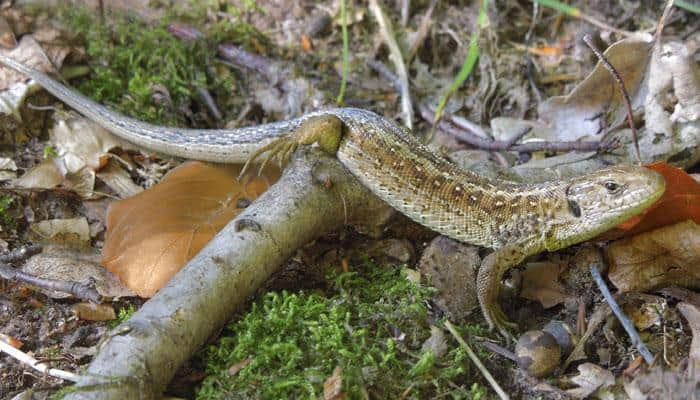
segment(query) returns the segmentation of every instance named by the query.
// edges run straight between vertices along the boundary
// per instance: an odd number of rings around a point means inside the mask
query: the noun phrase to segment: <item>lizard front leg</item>
[[[259,168],[260,172],[271,159],[278,158],[281,167],[282,162],[286,162],[299,145],[308,145],[317,143],[322,150],[332,155],[336,152],[340,144],[343,132],[343,122],[336,116],[332,114],[327,114],[309,118],[301,123],[297,129],[289,135],[281,137],[260,148],[252,154],[245,164],[239,176],[243,176],[251,164],[259,158],[263,159]],[[268,153],[265,157],[261,157],[264,153]]]
[[[507,329],[517,328],[517,325],[509,321],[498,302],[498,295],[500,291],[501,280],[506,271],[523,261],[530,253],[522,244],[509,244],[489,254],[483,261],[479,269],[477,277],[477,295],[480,305],[482,313],[490,329],[496,328],[504,337],[509,338],[513,337]]]

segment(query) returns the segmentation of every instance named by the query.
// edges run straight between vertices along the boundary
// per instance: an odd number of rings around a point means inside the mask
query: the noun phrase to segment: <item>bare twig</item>
[[[532,142],[521,144],[515,144],[511,141],[501,141],[485,139],[469,131],[463,130],[450,123],[443,120],[437,124],[437,128],[454,136],[458,139],[479,149],[491,151],[502,151],[504,150],[522,152],[543,151],[554,151],[558,152],[569,151],[594,151],[605,150],[610,146],[612,142],[594,141],[544,141]],[[421,117],[431,124],[433,121],[433,114],[427,106],[421,105],[419,109]]]
[[[418,50],[425,40],[428,35],[430,28],[432,24],[432,17],[435,7],[437,4],[437,0],[432,0],[428,9],[422,19],[413,41],[410,46],[406,63],[410,65]]]
[[[507,349],[495,343],[489,341],[485,341],[480,344],[485,347],[492,352],[500,355],[512,361],[517,362],[517,357],[514,352]]]
[[[397,76],[390,70],[388,66],[380,61],[374,59],[370,59],[365,62],[370,68],[376,72],[383,78],[389,82],[394,89],[399,93],[401,89],[401,85],[399,81]]]
[[[627,117],[629,125],[632,131],[637,160],[640,165],[642,163],[640,150],[638,140],[638,134],[634,123],[631,102],[630,98],[623,81],[617,70],[614,67],[593,43],[590,35],[586,34],[583,38],[583,40],[595,54],[614,78],[623,96],[623,101],[626,107]]]
[[[593,265],[590,270],[592,276],[594,280],[609,306],[620,322],[628,334],[631,340],[648,365],[652,364],[654,360],[654,357],[646,347],[640,337],[634,326],[614,299],[609,289],[605,283],[597,267]]]
[[[525,52],[526,62],[526,74],[533,93],[538,104],[542,101],[540,92],[534,77],[535,64],[532,55],[527,51]],[[526,48],[530,47],[531,40],[539,18],[540,10],[538,2],[533,2],[532,18],[530,26],[524,38],[524,44]]]
[[[273,64],[268,58],[251,53],[244,50],[237,46],[229,44],[220,44],[218,48],[219,55],[224,59],[232,63],[233,65],[238,67],[252,70],[258,73],[269,82],[274,81]]]
[[[189,41],[195,41],[204,38],[204,34],[192,26],[180,24],[171,24],[167,27],[167,31],[173,35],[181,39]]]
[[[42,288],[71,294],[78,298],[99,304],[102,300],[102,297],[92,285],[88,285],[72,281],[62,281],[40,278],[23,272],[4,263],[0,263],[0,275],[3,279],[19,281]]]
[[[401,106],[405,125],[411,130],[413,126],[413,119],[414,113],[409,88],[408,75],[400,49],[394,37],[393,31],[391,30],[390,23],[384,14],[377,0],[369,0],[369,8],[375,17],[378,23],[382,37],[389,50],[389,58],[394,65],[401,85]]]
[[[655,31],[653,40],[655,42],[659,40],[660,36],[665,25],[668,20],[673,9],[674,0],[667,0],[664,10],[660,19],[658,23]]]
[[[336,99],[336,104],[343,105],[345,93],[347,87],[347,83],[349,72],[350,64],[349,47],[348,22],[347,19],[347,6],[345,0],[340,0],[341,35],[342,37],[342,67],[341,82],[338,95]]]
[[[467,353],[469,357],[492,387],[501,400],[509,399],[509,397],[494,378],[491,374],[481,362],[477,355],[473,351],[471,348],[461,336],[454,326],[449,320],[445,320],[445,326]]]
[[[211,115],[215,120],[220,121],[223,119],[222,115],[217,105],[208,89],[205,87],[200,85],[196,85],[196,90],[204,104],[209,111]]]
[[[33,245],[23,246],[1,255],[0,256],[0,262],[5,263],[13,263],[17,262],[22,261],[42,251],[42,246],[37,244],[31,244]]]
[[[37,359],[1,340],[0,341],[0,352],[4,352],[22,363],[27,365],[40,372],[56,378],[73,382],[80,382],[80,376],[70,372],[48,367],[40,363]]]
[[[409,17],[411,4],[410,0],[401,0],[401,11],[400,16],[401,14],[401,21],[400,19],[401,25],[402,27],[406,27]]]
[[[602,324],[612,313],[609,307],[606,307],[601,303],[592,314],[588,321],[588,325],[584,333],[574,347],[574,348],[565,361],[562,366],[562,370],[566,370],[571,363],[580,359],[585,358],[585,354],[584,349],[589,340]]]

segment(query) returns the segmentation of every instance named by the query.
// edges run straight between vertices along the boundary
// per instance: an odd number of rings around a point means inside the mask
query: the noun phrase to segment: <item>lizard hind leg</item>
[[[301,123],[297,129],[289,135],[278,138],[258,149],[249,157],[239,175],[239,179],[243,176],[250,166],[259,159],[261,160],[258,175],[270,160],[277,158],[280,166],[286,162],[299,145],[310,145],[316,143],[324,151],[330,154],[335,154],[340,144],[342,138],[343,128],[343,123],[337,116],[330,114],[326,114],[310,118]]]

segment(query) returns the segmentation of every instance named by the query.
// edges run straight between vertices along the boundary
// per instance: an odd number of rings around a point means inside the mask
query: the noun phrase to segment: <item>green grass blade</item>
[[[532,0],[546,7],[552,8],[569,16],[574,17],[578,17],[581,15],[581,11],[574,7],[568,5],[556,0]]]
[[[700,14],[700,5],[693,4],[687,1],[683,0],[675,0],[674,5],[678,7],[697,14]]]
[[[482,0],[477,21],[476,29],[472,34],[467,55],[458,74],[446,92],[440,100],[434,117],[434,124],[435,126],[440,119],[445,106],[449,98],[463,83],[470,75],[477,60],[479,55],[478,41],[481,29],[486,25],[486,9],[488,4],[488,0]]]
[[[342,41],[342,73],[340,89],[336,101],[337,105],[342,105],[343,102],[347,84],[347,79],[349,72],[349,45],[347,25],[346,6],[346,0],[340,0],[340,10]]]

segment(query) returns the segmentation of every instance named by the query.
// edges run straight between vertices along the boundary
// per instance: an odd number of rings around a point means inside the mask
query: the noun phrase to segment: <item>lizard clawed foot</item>
[[[244,165],[238,177],[239,181],[243,177],[250,167],[250,165],[260,158],[262,160],[258,169],[258,174],[259,176],[269,161],[277,158],[280,168],[284,162],[286,162],[299,145],[299,142],[295,135],[286,136],[275,139],[266,145],[255,151],[248,159]],[[268,153],[263,157],[264,153]]]
[[[502,337],[510,341],[514,341],[515,338],[511,332],[513,330],[517,329],[518,325],[510,321],[498,303],[493,305],[484,315],[491,331],[492,330],[496,329]]]
[[[318,144],[320,148],[330,154],[334,154],[340,144],[343,131],[343,123],[337,116],[330,114],[326,114],[309,118],[300,124],[296,131],[290,135],[277,138],[257,150],[249,157],[241,171],[238,178],[239,180],[244,176],[251,164],[259,158],[263,159],[258,171],[258,176],[270,160],[277,158],[280,166],[289,159],[293,152],[297,149],[299,145],[309,145],[314,143]],[[262,157],[264,153],[269,153]]]

